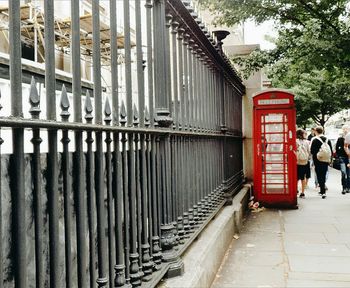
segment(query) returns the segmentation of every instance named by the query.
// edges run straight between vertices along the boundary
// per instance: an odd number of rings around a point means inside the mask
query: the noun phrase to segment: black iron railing
[[[43,10],[34,26],[24,20],[25,14],[20,0],[10,0],[7,9],[1,10],[2,19],[9,24],[8,34],[9,61],[0,61],[2,69],[0,92],[2,108],[12,107],[7,116],[4,108],[0,121],[2,135],[0,213],[0,287],[116,287],[145,286],[154,287],[163,276],[180,275],[183,269],[181,255],[223,205],[228,203],[243,182],[242,163],[242,115],[241,98],[245,89],[217,42],[210,34],[187,2],[178,0],[114,1],[91,1],[91,32],[83,22],[82,1],[63,1],[45,0]],[[21,63],[24,33],[43,36],[34,40],[43,46],[39,50],[44,57],[45,67],[42,74],[32,72],[31,85],[24,84]],[[57,55],[62,51],[71,58],[71,75],[57,81]],[[92,86],[83,85],[82,65],[91,62]],[[57,11],[67,9],[71,20],[58,27]],[[101,10],[109,16],[101,20]],[[118,23],[122,23],[122,33],[118,29]]]

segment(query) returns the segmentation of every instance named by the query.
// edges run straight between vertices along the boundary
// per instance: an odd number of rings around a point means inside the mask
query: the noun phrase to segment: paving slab
[[[297,243],[285,242],[285,251],[287,255],[294,255],[317,256],[329,256],[340,257],[345,256],[350,257],[350,250],[348,246],[343,244],[311,244]]]
[[[263,267],[249,266],[245,266],[235,271],[236,273],[225,274],[221,275],[219,273],[211,288],[230,287],[234,288],[245,287],[285,287],[286,283],[284,275],[285,271],[284,267]]]
[[[329,243],[340,244],[350,244],[350,233],[344,233],[338,232],[340,233],[324,233],[325,238],[326,238]],[[350,219],[349,220],[350,222]]]
[[[287,232],[285,233],[284,234],[284,241],[287,243],[295,243],[314,244],[325,244],[329,243],[324,234],[325,233],[317,232],[305,232],[293,233]]]
[[[311,287],[328,288],[345,287],[349,288],[350,286],[350,282],[341,282],[329,281],[309,280],[295,280],[289,279],[287,282],[286,287],[291,288],[302,288]]]
[[[283,225],[286,232],[305,233],[315,233],[319,232],[324,233],[322,232],[338,233],[338,230],[337,230],[335,225],[331,223],[320,223],[317,225],[310,225],[310,223],[297,223],[289,224],[291,223],[287,223]]]
[[[312,226],[318,224],[328,224],[337,225],[337,224],[341,225],[346,224],[341,222],[338,218],[321,214],[313,215],[309,214],[307,211],[302,214],[298,215],[299,217],[296,218],[295,215],[286,215],[285,211],[284,213],[284,222],[287,224],[301,224],[301,217],[303,220],[302,224],[309,224],[309,226]]]
[[[345,223],[345,220],[343,223],[335,224],[334,225],[338,233],[345,233],[350,234],[350,222],[348,218],[347,223]]]
[[[329,257],[325,256],[295,255],[288,255],[288,258],[291,271],[322,273],[350,273],[350,257],[340,257],[332,256],[334,257],[329,256]]]
[[[236,249],[246,249],[250,250],[252,249],[262,251],[281,251],[283,247],[282,244],[280,237],[277,234],[279,233],[259,233],[253,234],[255,233],[248,233],[250,234],[240,236],[242,237],[241,241],[237,241],[236,245]]]
[[[277,251],[260,251],[256,249],[251,249],[247,250],[239,249],[241,250],[234,251],[235,257],[227,259],[226,265],[225,266],[225,270],[227,266],[233,268],[246,265],[257,266],[277,266],[283,264],[283,255],[280,251],[276,252]]]
[[[334,273],[316,273],[298,272],[290,271],[288,274],[288,279],[300,280],[304,280],[306,281],[310,280],[317,281],[325,281],[342,282],[346,282],[350,284],[350,274]]]

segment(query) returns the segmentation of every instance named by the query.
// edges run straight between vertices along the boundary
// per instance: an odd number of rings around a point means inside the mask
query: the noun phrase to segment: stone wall
[[[2,227],[1,247],[3,255],[2,260],[4,280],[4,288],[14,287],[14,268],[12,259],[12,255],[15,251],[12,245],[13,241],[11,232],[12,222],[12,210],[11,183],[12,176],[15,172],[12,166],[12,160],[10,155],[1,155],[1,205]],[[25,154],[25,198],[26,232],[27,268],[28,288],[35,288],[35,233],[34,216],[32,187],[33,187],[31,171],[31,154]],[[49,282],[49,237],[48,196],[46,192],[46,154],[42,154],[41,160],[42,170],[41,178],[42,184],[41,195],[42,199],[43,239],[43,254],[45,277],[45,287],[50,287]],[[65,284],[65,237],[63,185],[62,171],[59,171],[58,187],[59,191],[59,260],[60,282]],[[71,252],[72,250],[73,283],[77,283],[76,276],[77,262],[76,223],[76,219],[74,209],[74,198],[71,194],[71,206],[72,213],[71,217],[72,229],[72,239]],[[86,268],[86,274],[89,278],[88,266]],[[70,175],[72,175],[72,162],[71,160]],[[88,232],[86,236],[88,246]],[[73,182],[72,184],[72,195],[73,193]],[[59,157],[59,162],[61,161],[61,157]]]

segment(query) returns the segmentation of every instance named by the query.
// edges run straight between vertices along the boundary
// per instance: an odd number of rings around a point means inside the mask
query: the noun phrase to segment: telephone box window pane
[[[288,188],[283,185],[285,184],[275,185],[268,184],[267,186],[266,184],[266,189],[264,189],[266,192],[266,194],[287,194],[288,192]]]
[[[283,145],[281,144],[268,144],[267,149],[268,152],[283,152]]]
[[[266,179],[267,184],[284,184],[284,174],[273,174],[267,173],[262,177],[265,179]]]
[[[267,137],[267,141],[270,143],[283,143],[284,139],[284,135],[282,134],[268,134]]]
[[[265,117],[265,121],[266,123],[277,122],[285,122],[283,121],[284,119],[283,114],[271,113],[272,114],[267,114]]]
[[[282,164],[284,163],[284,155],[282,154],[267,154],[266,156],[266,160],[267,164],[271,164],[275,163]]]
[[[273,172],[284,173],[283,167],[285,166],[282,164],[271,164],[266,166],[266,173]]]
[[[281,132],[283,132],[283,124],[278,124],[274,123],[276,124],[266,124],[265,127],[266,133]]]

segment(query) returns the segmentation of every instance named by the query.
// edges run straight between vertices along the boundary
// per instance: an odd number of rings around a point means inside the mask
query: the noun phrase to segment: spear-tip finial
[[[106,124],[109,125],[112,119],[111,116],[111,107],[109,102],[109,98],[107,96],[105,103],[104,111],[105,119],[104,119]]]
[[[122,101],[120,111],[120,123],[124,126],[126,123],[126,115],[127,117],[126,108],[124,102],[125,101]]]
[[[32,118],[39,118],[39,115],[41,111],[40,106],[40,99],[38,91],[36,86],[36,82],[34,76],[32,76],[31,81],[29,97],[29,100],[31,107],[29,111],[32,116]]]
[[[60,105],[62,110],[60,114],[63,120],[63,121],[67,121],[70,115],[69,109],[70,105],[68,97],[66,88],[64,84],[63,83],[61,94],[61,100]]]
[[[85,111],[86,113],[85,118],[88,123],[91,123],[93,118],[92,111],[93,113],[93,108],[89,91],[88,90],[86,94],[85,105]]]
[[[145,125],[146,127],[150,126],[150,115],[147,105],[145,108]]]
[[[137,108],[135,104],[134,103],[133,112],[133,123],[136,127],[139,123],[139,113]]]

